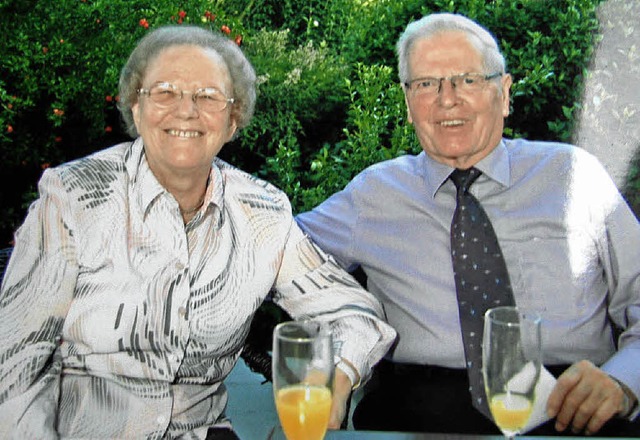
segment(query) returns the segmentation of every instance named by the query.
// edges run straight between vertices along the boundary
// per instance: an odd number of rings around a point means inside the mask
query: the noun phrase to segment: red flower
[[[106,95],[105,99],[107,102],[111,102],[113,101],[113,97],[110,95]]]
[[[149,28],[149,24],[146,18],[143,18],[139,20],[139,25],[144,28],[147,29]]]
[[[41,169],[44,170],[50,167],[51,165],[50,163],[46,162],[41,164]]]
[[[240,46],[242,42],[243,37],[241,36],[243,35],[238,34],[235,38],[234,40],[237,45]]]
[[[60,117],[64,115],[64,111],[60,109],[55,108],[53,111],[54,115]]]
[[[113,129],[112,128],[111,126],[106,126],[105,128],[105,132],[107,133],[111,133]]]
[[[6,128],[7,133],[12,133],[14,130],[12,126],[11,125],[7,125],[7,130]]]
[[[231,33],[231,29],[226,25],[224,25],[221,27],[221,31],[226,34],[229,35]]]
[[[60,136],[56,136],[58,137],[55,137],[54,141],[58,143],[60,143],[62,141],[62,137]]]
[[[178,18],[177,22],[178,24],[182,24],[183,23],[183,19],[182,18]]]
[[[42,47],[42,51],[45,55],[47,53],[49,49],[47,48],[49,47],[44,46]]]
[[[7,106],[7,107],[9,110],[13,109],[13,104],[9,103]]]
[[[185,18],[187,14],[184,10],[180,10],[178,14],[178,16],[182,19],[184,19]]]
[[[204,15],[206,16],[204,17],[210,21],[214,21],[216,19],[216,15],[211,13],[210,11],[206,11]]]

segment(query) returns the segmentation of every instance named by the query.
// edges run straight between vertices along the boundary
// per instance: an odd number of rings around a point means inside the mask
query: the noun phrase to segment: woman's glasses
[[[136,94],[148,96],[151,101],[158,106],[164,108],[169,108],[177,105],[182,99],[185,94],[191,94],[191,99],[196,105],[198,109],[204,112],[219,112],[223,110],[230,104],[234,104],[234,99],[226,97],[222,92],[217,89],[212,87],[200,88],[192,92],[185,91],[170,83],[164,82],[155,84],[148,89],[139,88]]]

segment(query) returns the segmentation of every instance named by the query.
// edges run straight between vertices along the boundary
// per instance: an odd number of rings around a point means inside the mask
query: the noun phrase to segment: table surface
[[[375,439],[379,440],[383,439],[396,440],[504,440],[503,436],[459,434],[414,433],[396,432],[363,431],[345,430],[339,430],[337,431],[328,431],[325,440],[360,440]],[[271,433],[267,440],[286,440],[280,426]],[[528,436],[517,436],[517,440],[565,439],[568,437],[556,437]],[[587,437],[590,439],[608,439],[605,437]]]
[[[370,439],[409,440],[505,440],[502,436],[458,434],[411,433],[391,432],[355,431],[329,431],[325,437],[325,440],[344,440],[348,439],[361,440]],[[553,437],[531,436],[522,435],[515,439],[522,440],[567,439],[567,437]],[[588,437],[589,439],[614,440],[603,437]]]

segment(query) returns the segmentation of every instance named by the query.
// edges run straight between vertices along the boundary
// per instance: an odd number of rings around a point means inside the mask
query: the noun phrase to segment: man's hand
[[[353,385],[346,373],[344,373],[341,369],[337,368],[335,370],[334,391],[331,411],[328,428],[331,429],[340,429],[341,424],[346,416],[347,404],[351,396],[351,390]]]
[[[547,413],[551,418],[556,417],[555,429],[563,432],[569,425],[574,433],[579,433],[583,431],[586,436],[596,433],[611,418],[625,411],[625,395],[620,385],[608,375],[589,361],[584,360],[574,364],[560,376],[547,402]]]

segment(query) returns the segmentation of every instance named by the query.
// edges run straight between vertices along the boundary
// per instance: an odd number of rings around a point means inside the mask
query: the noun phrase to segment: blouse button
[[[184,318],[186,315],[187,310],[186,309],[184,306],[182,306],[178,308],[178,315],[182,318]]]
[[[166,421],[165,417],[164,416],[160,416],[156,418],[158,425],[164,425]]]

